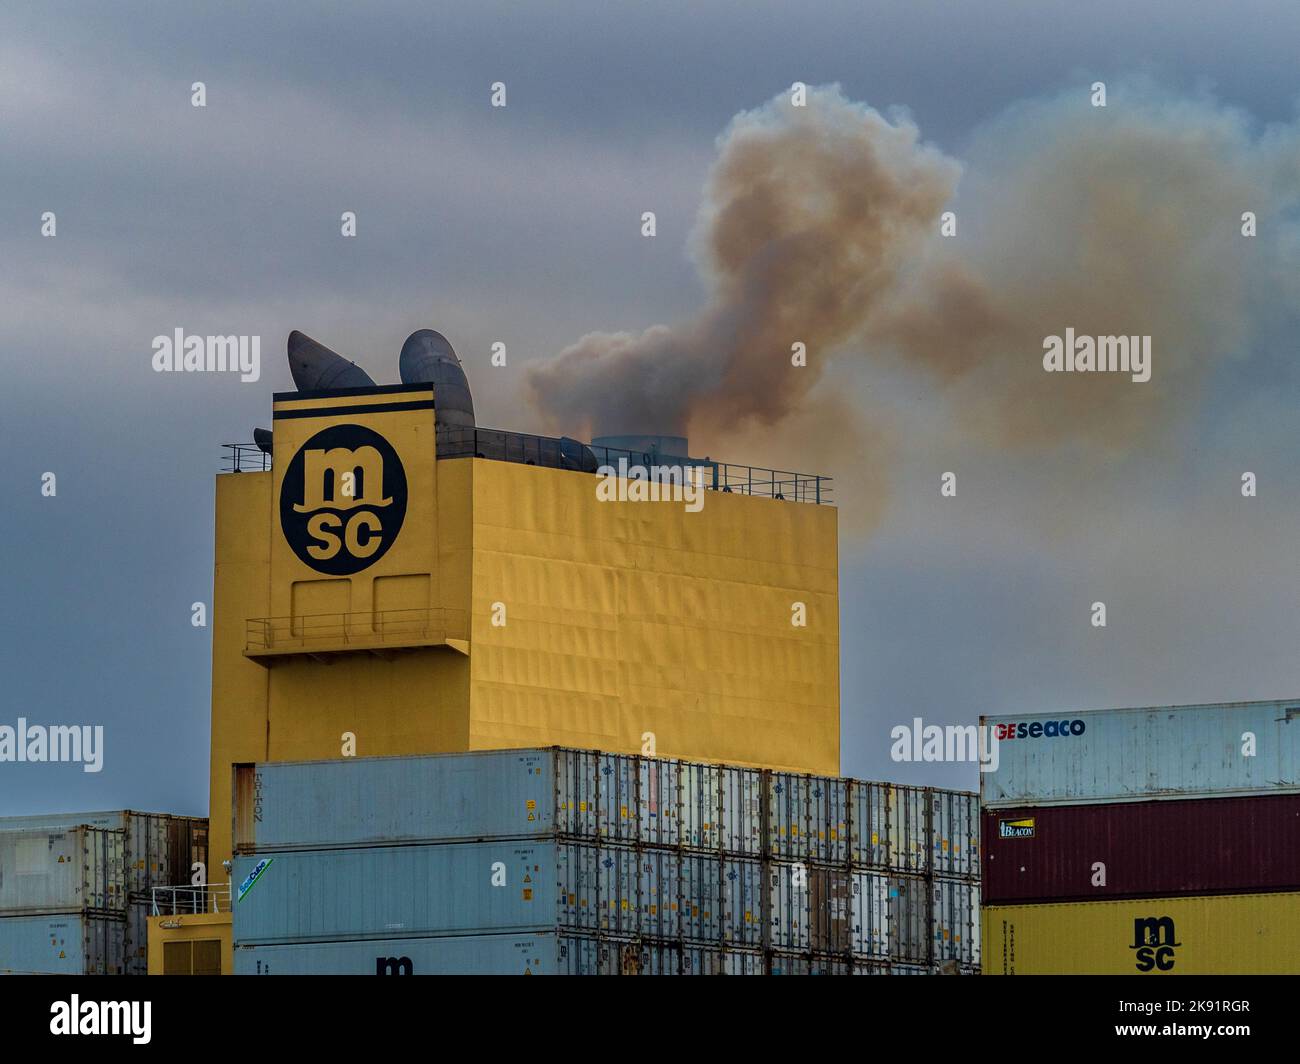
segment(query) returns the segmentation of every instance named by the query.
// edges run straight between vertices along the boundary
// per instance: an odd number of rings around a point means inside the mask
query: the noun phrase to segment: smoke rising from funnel
[[[979,133],[971,146],[957,213],[971,229],[961,240],[936,240],[899,291],[865,325],[863,351],[894,357],[945,385],[954,414],[978,441],[1015,449],[1081,442],[1120,454],[1164,431],[1199,406],[1207,376],[1231,357],[1249,355],[1257,320],[1251,290],[1266,303],[1288,298],[1278,256],[1292,227],[1285,217],[1296,202],[1297,129],[1289,126],[1256,136],[1243,115],[1209,101],[1178,98],[1147,85],[1112,93],[1108,108],[1093,108],[1082,93],[1018,106]],[[1151,336],[1153,372],[1150,382],[1137,384],[1123,373],[1044,373],[1043,340],[1069,329],[1082,336]],[[1244,211],[1256,212],[1260,236],[1242,236]]]
[[[845,396],[845,382],[900,373],[925,404],[942,403],[970,445],[1027,450],[1082,443],[1124,452],[1197,406],[1207,374],[1228,357],[1250,353],[1253,307],[1295,301],[1294,224],[1300,139],[1294,125],[1256,132],[1246,117],[1211,100],[1174,97],[1148,84],[1112,87],[1107,108],[1092,108],[1084,91],[1019,105],[974,134],[964,165],[922,143],[917,127],[847,100],[837,86],[812,90],[803,109],[781,94],[760,109],[738,115],[721,138],[693,237],[693,249],[710,296],[691,320],[632,333],[592,333],[529,372],[531,397],[550,422],[600,431],[678,433],[707,444],[716,456],[741,437],[779,441],[788,461],[836,474],[838,501],[874,521],[889,491],[872,456],[845,452],[851,438],[890,450],[907,439],[903,419],[866,413],[862,392]],[[1070,327],[1079,335],[1152,336],[1153,379],[1135,384],[1127,374],[1050,374],[1043,371],[1043,340]],[[1243,211],[1256,212],[1260,236],[1241,236]],[[807,344],[808,366],[791,365],[791,344]],[[941,235],[941,214],[956,212],[957,235]]]
[[[825,365],[815,357],[806,368],[791,371],[792,343],[801,342],[816,353],[850,340],[897,279],[899,270],[916,254],[956,184],[959,168],[953,161],[920,144],[917,129],[907,121],[892,125],[872,109],[847,102],[837,89],[812,91],[807,107],[796,107],[783,95],[761,109],[736,116],[723,138],[694,235],[695,254],[711,290],[710,302],[694,319],[676,326],[655,326],[641,333],[592,333],[528,375],[533,400],[556,422],[600,432],[686,435],[696,419],[723,425],[744,418],[774,425],[803,404]]]

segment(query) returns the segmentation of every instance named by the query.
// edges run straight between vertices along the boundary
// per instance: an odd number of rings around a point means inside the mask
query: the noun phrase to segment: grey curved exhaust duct
[[[295,384],[299,391],[320,391],[352,388],[375,387],[375,382],[360,367],[301,332],[296,330],[290,333],[287,344],[287,352],[290,370]]]
[[[447,339],[434,330],[422,329],[411,334],[403,345],[398,361],[402,383],[413,384],[432,383],[435,392],[439,429],[474,429],[476,423],[469,386],[459,360]],[[300,331],[294,330],[288,335],[287,348],[289,366],[296,389],[303,392],[375,387],[375,383],[363,369]],[[263,453],[271,454],[274,445],[271,430],[256,428],[253,441]],[[587,462],[573,440],[573,460],[582,466]]]
[[[422,329],[411,334],[403,345],[399,360],[399,369],[402,382],[408,384],[431,383],[434,388],[437,423],[441,429],[473,429],[476,423],[471,393],[460,361],[446,338],[434,330]]]

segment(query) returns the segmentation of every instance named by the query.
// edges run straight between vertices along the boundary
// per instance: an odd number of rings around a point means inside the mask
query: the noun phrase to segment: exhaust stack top
[[[431,329],[421,329],[411,334],[403,345],[399,360],[399,369],[402,382],[408,384],[433,383],[438,425],[445,428],[474,428],[476,423],[471,393],[462,366],[451,345],[443,335]]]
[[[375,383],[363,369],[299,331],[295,330],[290,333],[287,344],[287,352],[290,369],[295,385],[299,391],[317,391],[355,388],[374,387]]]

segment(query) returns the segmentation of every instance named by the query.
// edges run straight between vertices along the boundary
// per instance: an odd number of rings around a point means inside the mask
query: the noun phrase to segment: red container
[[[1271,795],[1259,797],[1155,801],[985,810],[982,815],[982,877],[984,905],[1000,904],[1300,890],[1300,795]],[[1095,884],[1102,871],[1104,865],[1104,884]]]

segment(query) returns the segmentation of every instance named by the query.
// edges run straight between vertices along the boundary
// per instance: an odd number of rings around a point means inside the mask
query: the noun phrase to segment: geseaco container
[[[981,717],[981,724],[991,729],[997,746],[995,770],[980,773],[983,808],[1034,805],[1071,805],[1103,802],[1222,797],[1300,792],[1300,700],[1292,700]]]

